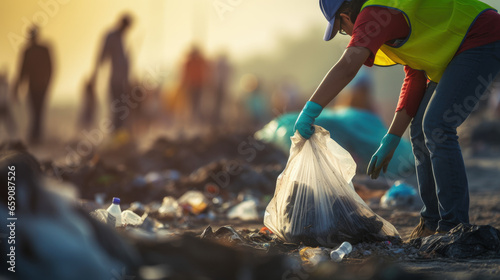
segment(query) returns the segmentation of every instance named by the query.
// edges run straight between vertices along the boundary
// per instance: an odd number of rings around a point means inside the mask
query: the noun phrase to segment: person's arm
[[[388,133],[393,134],[398,136],[402,136],[407,128],[412,119],[416,114],[426,89],[427,85],[427,79],[423,71],[415,70],[405,65],[405,79],[401,91],[393,121],[389,129]]]
[[[393,120],[386,135],[384,136],[378,149],[372,157],[367,170],[367,174],[373,179],[377,179],[381,171],[386,172],[390,161],[399,143],[401,138],[414,116],[415,116],[426,89],[427,84],[427,80],[424,73],[405,66],[405,70],[406,76],[402,87],[398,104]]]
[[[99,66],[109,57],[110,51],[109,39],[110,40],[109,34],[105,39],[103,46],[100,52],[97,60],[95,64],[94,69],[91,76],[90,80],[92,83],[96,83],[95,82],[99,68]]]
[[[14,83],[12,91],[12,97],[14,101],[18,101],[19,97],[18,96],[19,87],[22,83],[23,81],[29,77],[29,66],[30,68],[28,50],[26,50],[23,55],[22,62],[21,60],[19,74],[17,78]]]
[[[320,105],[324,108],[331,100],[336,97],[339,93],[356,75],[360,68],[369,56],[370,56],[371,52],[368,48],[362,47],[348,47],[341,58],[326,75],[310,99],[310,101],[314,102]]]

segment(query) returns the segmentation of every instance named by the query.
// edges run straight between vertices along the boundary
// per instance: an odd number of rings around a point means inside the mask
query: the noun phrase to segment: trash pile
[[[382,208],[395,209],[420,209],[423,205],[423,203],[418,195],[417,190],[412,186],[408,184],[398,180],[393,185],[385,194],[381,197],[380,204]]]
[[[356,193],[352,183],[356,170],[356,164],[348,152],[330,138],[330,133],[320,126],[315,126],[315,131],[311,138],[307,140],[301,137],[297,132],[292,138],[292,146],[288,163],[278,178],[274,197],[266,209],[264,224],[283,241],[299,244],[300,243],[311,246],[323,246],[330,247],[345,241],[354,243],[390,240],[399,240],[399,235],[395,227],[373,212]]]
[[[104,194],[108,200],[115,196],[120,197],[123,202],[130,203],[137,201],[144,203],[159,201],[166,196],[180,197],[188,190],[197,190],[203,192],[212,185],[216,185],[218,194],[223,197],[232,194],[236,194],[245,189],[254,189],[263,193],[273,193],[276,178],[286,162],[286,155],[272,146],[256,140],[252,137],[247,135],[233,135],[229,134],[200,139],[180,139],[175,141],[164,138],[160,138],[147,150],[141,153],[137,149],[99,150],[88,160],[69,166],[64,162],[46,162],[41,165],[45,174],[53,177],[60,178],[77,186],[82,199],[95,200],[95,195]]]
[[[182,190],[144,202],[139,199],[149,197],[143,194],[133,199],[128,192],[123,192],[125,199],[113,198],[105,187],[99,195],[86,194],[92,199],[80,199],[75,196],[69,201],[59,195],[63,192],[47,190],[46,186],[60,183],[41,179],[48,169],[44,168],[20,145],[0,145],[0,180],[7,181],[7,166],[15,165],[17,174],[22,174],[16,182],[16,217],[24,222],[16,224],[16,238],[22,242],[16,243],[16,279],[39,279],[41,274],[47,279],[137,279],[333,279],[423,279],[423,274],[410,273],[397,266],[380,260],[398,261],[419,258],[417,247],[389,241],[336,244],[329,248],[324,247],[316,248],[302,244],[292,244],[281,241],[269,228],[252,229],[244,222],[262,221],[262,214],[272,197],[258,189],[240,187],[239,192],[232,192],[230,188],[224,189],[213,183],[199,186],[201,190]],[[7,219],[7,206],[0,208],[0,218]],[[0,242],[1,251],[7,252],[7,242]],[[3,205],[7,201],[6,192],[0,195]],[[81,193],[87,192],[81,186],[77,186]],[[363,270],[358,268],[362,260]],[[7,261],[5,254],[1,261]],[[224,223],[232,225],[216,225]]]
[[[411,243],[420,250],[420,254],[442,256],[452,258],[468,258],[481,256],[486,257],[500,257],[500,231],[488,225],[482,226],[464,224],[460,224],[448,232],[447,234],[433,235],[423,238],[418,238]]]

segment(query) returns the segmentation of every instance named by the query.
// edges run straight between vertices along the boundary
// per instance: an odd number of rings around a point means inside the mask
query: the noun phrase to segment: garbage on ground
[[[303,261],[313,266],[317,266],[320,263],[328,260],[328,252],[327,254],[328,249],[319,247],[315,248],[309,247],[305,247],[300,250],[300,256],[302,260]]]
[[[418,248],[421,253],[430,254],[452,258],[468,258],[480,256],[493,256],[500,257],[500,231],[488,225],[477,226],[479,225],[460,224],[445,234],[438,234],[416,239],[412,241],[412,244]]]
[[[344,242],[336,249],[331,251],[330,256],[331,259],[336,262],[341,262],[345,255],[349,254],[352,250],[352,245],[348,242]]]
[[[253,200],[246,200],[235,206],[231,209],[229,211],[227,215],[229,219],[239,219],[245,221],[257,220],[259,219],[259,215],[257,211],[257,205],[255,201]]]
[[[421,208],[422,204],[421,200],[417,193],[416,189],[410,185],[398,180],[393,185],[381,198],[380,203],[381,207],[394,209],[395,208]]]
[[[125,225],[138,226],[142,224],[142,219],[140,216],[133,212],[129,210],[126,210],[121,213],[122,226],[123,225]]]
[[[120,205],[120,199],[116,197],[113,197],[112,204],[107,208],[107,212],[115,218],[115,226],[118,227],[122,225],[123,224],[122,221]]]
[[[233,227],[229,226],[225,226],[221,227],[214,232],[211,226],[208,226],[202,233],[200,236],[201,239],[205,239],[214,240],[222,243],[229,244],[236,244],[260,250],[266,250],[266,251],[270,248],[270,244],[273,240],[272,236],[261,233],[257,231],[253,231],[249,234],[245,235],[236,231]]]
[[[357,164],[359,172],[365,172],[370,161],[371,157],[378,148],[381,140],[386,133],[387,129],[383,122],[378,116],[367,111],[353,108],[338,108],[336,109],[324,109],[319,117],[315,119],[315,124],[322,127],[331,132],[331,138],[350,153],[351,153]],[[259,131],[255,133],[255,137],[263,142],[270,143],[279,148],[286,153],[290,150],[291,144],[290,138],[295,134],[294,126],[299,113],[289,113],[280,116],[272,121]],[[414,165],[414,158],[410,142],[406,139],[402,139],[395,152],[385,175],[392,179],[407,177],[415,172]]]
[[[209,202],[208,200],[202,192],[198,191],[188,191],[182,196],[177,201],[180,206],[186,211],[196,215],[201,213],[205,211],[207,208]]]
[[[168,197],[164,197],[161,206],[158,210],[158,212],[161,218],[171,219],[178,218],[182,216],[182,209],[179,205],[176,199],[170,196],[166,196]]]
[[[29,154],[17,151],[11,151],[5,152],[0,150],[0,177],[3,182],[7,182],[8,166],[15,166],[15,172],[23,176],[16,176],[16,200],[15,217],[23,222],[15,223],[16,241],[23,240],[15,243],[15,279],[71,279],[79,280],[94,279],[113,279],[113,271],[123,270],[128,273],[136,268],[139,262],[137,254],[133,248],[124,243],[119,235],[112,229],[92,219],[89,215],[62,198],[46,189],[42,184],[42,178],[38,162]],[[2,200],[0,210],[0,215],[5,221],[8,216],[8,207]],[[8,253],[7,246],[14,246],[5,242],[0,242],[0,250]]]
[[[297,132],[292,139],[292,145],[289,160],[284,170],[277,180],[275,195],[267,207],[265,212],[264,223],[277,237],[284,241],[294,243],[302,243],[309,246],[320,246],[331,247],[346,241],[356,244],[365,241],[382,241],[392,239],[399,239],[399,235],[395,227],[373,212],[356,193],[351,183],[356,170],[356,164],[348,152],[330,138],[329,132],[319,126],[315,126],[315,132],[309,140],[305,140]]]
[[[286,155],[278,149],[255,139],[250,134],[214,134],[203,138],[183,139],[173,139],[161,138],[157,139],[151,147],[142,153],[135,149],[128,149],[112,150],[98,149],[94,157],[68,166],[66,162],[58,160],[44,163],[43,168],[46,174],[72,183],[77,186],[82,199],[95,200],[97,192],[103,194],[106,198],[99,196],[99,203],[109,199],[114,195],[127,202],[138,201],[147,204],[166,196],[171,196],[177,199],[189,190],[196,190],[204,192],[206,185],[217,185],[220,198],[229,193],[237,193],[249,187],[255,188],[265,193],[271,193],[274,189],[274,184],[286,161]],[[206,195],[215,195],[208,191]]]
[[[76,204],[46,194],[38,186],[51,183],[31,176],[22,165],[39,170],[39,165],[34,157],[25,152],[22,164],[3,153],[0,144],[0,158],[2,162],[15,163],[19,173],[16,195],[20,200],[16,213],[23,222],[16,224],[16,237],[24,241],[17,244],[16,258],[19,270],[16,274],[21,279],[35,279],[43,275],[52,279],[153,279],[162,277],[168,279],[378,279],[365,273],[384,275],[388,270],[385,265],[371,264],[370,259],[411,262],[418,258],[418,249],[409,245],[390,241],[353,243],[352,252],[344,257],[341,264],[328,260],[329,249],[324,248],[327,259],[316,268],[322,270],[318,277],[316,270],[304,269],[299,250],[305,245],[287,243],[277,238],[273,231],[259,224],[227,219],[227,213],[241,202],[252,201],[257,205],[259,215],[272,197],[276,181],[286,162],[286,156],[267,145],[261,150],[262,142],[231,136],[229,140],[206,142],[202,139],[190,141],[190,146],[175,140],[148,150],[150,157],[135,150],[121,149],[120,153],[107,152],[67,169],[50,161],[43,162],[41,170],[48,176],[70,182],[77,186],[82,197]],[[176,219],[161,219],[162,198],[170,196],[175,201],[189,190],[201,191],[208,201],[206,209],[198,215],[187,211]],[[124,225],[115,230],[116,220],[105,209],[113,196],[121,197],[122,221]],[[239,154],[237,147],[243,140],[253,144],[257,154],[254,160],[247,161],[248,154]],[[146,182],[146,177],[151,171],[166,175],[169,170],[179,170],[179,177]],[[393,279],[413,279],[407,275],[421,279],[421,275],[391,268]],[[239,158],[240,173],[227,174],[234,158]],[[0,177],[6,182],[7,169],[0,164]],[[140,218],[142,223],[131,225],[126,217]],[[352,270],[361,260],[363,264],[363,273]],[[0,210],[0,217],[6,218],[7,214],[5,205]],[[0,242],[1,251],[6,251],[7,242]],[[200,176],[189,176],[198,170]],[[495,258],[488,253],[479,256]],[[89,212],[101,219],[89,217]],[[214,229],[206,228],[209,223]],[[29,271],[21,268],[32,267]],[[391,211],[381,210],[385,214]],[[208,229],[200,236],[203,229]]]

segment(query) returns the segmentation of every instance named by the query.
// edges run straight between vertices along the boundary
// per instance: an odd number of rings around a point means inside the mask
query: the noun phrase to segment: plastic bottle
[[[332,251],[330,254],[331,259],[336,262],[341,262],[345,255],[349,254],[352,250],[352,245],[348,242],[343,242],[340,246],[340,247]]]
[[[120,203],[120,199],[116,197],[113,197],[113,199],[112,204],[108,207],[107,212],[112,215],[116,218],[116,222],[115,226],[118,227],[122,225],[121,212]]]
[[[132,211],[128,210],[124,210],[121,214],[123,224],[126,225],[138,226],[143,223],[141,217]]]

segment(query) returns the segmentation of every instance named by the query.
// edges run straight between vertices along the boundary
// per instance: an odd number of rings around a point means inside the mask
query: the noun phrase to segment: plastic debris
[[[126,210],[121,213],[121,218],[123,225],[127,225],[138,226],[142,224],[142,220],[140,216],[133,212],[129,210]]]
[[[95,219],[103,223],[108,225],[115,226],[116,224],[116,220],[115,216],[111,215],[107,210],[103,209],[98,209],[96,210],[91,212],[90,215]]]
[[[433,235],[426,237],[413,240],[412,244],[420,249],[420,253],[435,254],[451,258],[470,258],[482,255],[491,255],[500,256],[500,231],[489,225],[478,226],[476,225],[461,224],[450,230],[447,234],[441,235]]]
[[[184,195],[180,197],[178,201],[177,201],[182,208],[188,212],[197,215],[201,213],[206,210],[209,202],[202,192],[198,191],[189,191],[184,194]]]
[[[409,185],[401,181],[396,181],[392,187],[382,196],[380,203],[383,208],[407,208],[415,206],[419,202],[420,198],[418,197],[416,189]]]
[[[257,210],[257,205],[255,201],[253,200],[248,200],[242,202],[231,209],[230,210],[227,215],[229,219],[239,219],[245,221],[258,220],[259,216]]]
[[[158,209],[158,213],[159,213],[161,218],[165,218],[172,219],[180,217],[182,214],[182,209],[179,205],[176,199],[170,196],[166,197],[164,197],[163,200],[161,207]]]
[[[114,216],[116,220],[115,225],[117,227],[121,226],[122,224],[121,212],[120,205],[120,199],[116,197],[113,197],[112,204],[108,207],[107,211],[110,215]]]
[[[305,247],[300,250],[300,255],[302,260],[312,265],[312,266],[316,266],[320,263],[326,261],[328,258],[326,252],[325,254],[325,250],[319,247],[318,248],[306,247]]]
[[[331,259],[336,262],[341,262],[343,259],[345,255],[349,254],[352,250],[352,245],[348,242],[343,242],[337,249],[333,250],[330,254]]]

